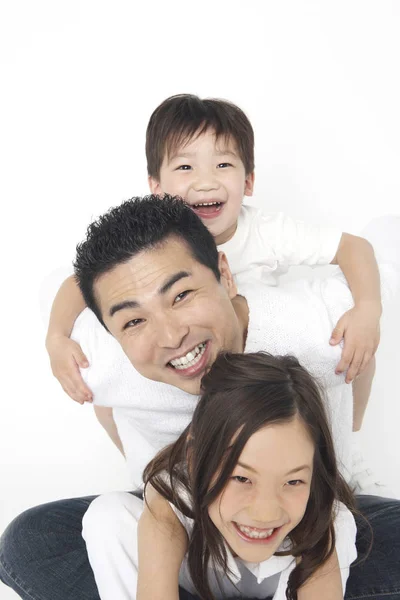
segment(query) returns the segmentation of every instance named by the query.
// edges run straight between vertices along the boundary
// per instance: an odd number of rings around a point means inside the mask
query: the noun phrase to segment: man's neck
[[[242,334],[242,345],[240,350],[243,352],[245,347],[247,336],[248,327],[249,321],[249,310],[247,300],[239,294],[232,299],[232,304],[237,317],[238,318],[239,328]]]

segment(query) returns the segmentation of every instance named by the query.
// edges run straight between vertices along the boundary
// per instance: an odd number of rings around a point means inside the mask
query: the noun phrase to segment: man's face
[[[222,135],[217,141],[214,131],[209,130],[204,133],[188,141],[184,146],[178,147],[171,156],[165,156],[160,171],[159,181],[150,177],[149,182],[152,193],[161,195],[165,193],[182,197],[193,209],[213,235],[217,244],[225,243],[235,232],[243,197],[252,195],[254,182],[254,173],[246,175],[245,168],[233,140],[225,139]]]
[[[117,339],[136,370],[145,377],[172,385],[192,394],[199,394],[202,377],[212,364],[220,350],[239,352],[243,350],[243,332],[230,299],[236,296],[236,289],[225,256],[221,253],[219,259],[221,278],[219,283],[212,271],[198,262],[191,254],[185,242],[171,236],[161,247],[144,251],[100,277],[93,286],[104,322],[112,335]]]

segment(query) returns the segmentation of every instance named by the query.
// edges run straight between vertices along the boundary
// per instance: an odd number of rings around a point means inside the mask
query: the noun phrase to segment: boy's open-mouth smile
[[[179,375],[186,377],[195,377],[204,370],[208,360],[210,345],[210,341],[205,341],[198,344],[184,355],[174,358],[167,363],[167,366],[177,371]]]
[[[211,200],[207,201],[204,201],[189,205],[192,209],[199,217],[203,219],[214,218],[220,214],[223,207],[225,203],[215,200]]]

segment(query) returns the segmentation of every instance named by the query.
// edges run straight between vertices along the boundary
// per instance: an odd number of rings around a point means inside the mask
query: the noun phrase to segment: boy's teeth
[[[209,206],[218,205],[221,203],[219,202],[203,202],[205,203],[200,203],[194,204],[195,207],[204,206]]]
[[[238,524],[237,523],[238,529],[248,537],[255,539],[265,539],[271,536],[274,530],[274,528],[270,529],[263,529],[263,530],[250,527]]]
[[[202,343],[198,345],[184,356],[171,360],[170,363],[173,367],[179,370],[183,370],[195,365],[200,359],[204,352],[206,344]]]

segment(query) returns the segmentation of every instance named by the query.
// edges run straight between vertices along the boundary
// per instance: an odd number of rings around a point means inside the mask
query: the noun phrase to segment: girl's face
[[[248,562],[261,562],[271,557],[277,550],[286,536],[299,524],[305,513],[310,491],[313,468],[314,445],[302,421],[296,417],[290,422],[278,425],[269,425],[259,430],[249,439],[223,492],[209,507],[209,516],[235,555]]]

